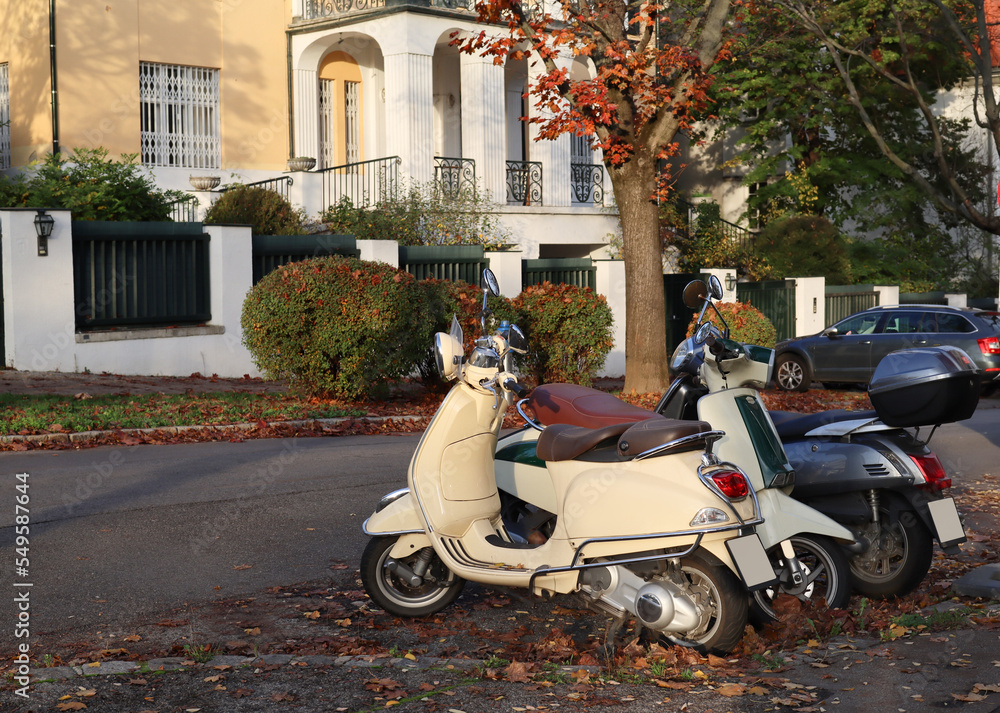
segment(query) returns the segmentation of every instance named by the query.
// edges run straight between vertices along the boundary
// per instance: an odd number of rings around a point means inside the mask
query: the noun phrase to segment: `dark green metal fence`
[[[686,307],[683,302],[683,289],[691,280],[700,279],[698,274],[663,274],[665,303],[666,327],[666,357],[669,359],[677,345],[686,338],[686,332],[695,311]]]
[[[274,236],[254,235],[252,239],[253,281],[255,285],[265,275],[282,265],[311,258],[332,255],[358,258],[360,254],[354,236],[342,235],[287,236]]]
[[[748,303],[754,306],[770,319],[776,330],[776,336],[778,340],[787,339],[795,336],[795,280],[775,280],[750,283],[737,283],[737,301]]]
[[[546,281],[555,284],[570,284],[582,288],[595,289],[596,281],[596,268],[590,258],[552,258],[544,259],[522,260],[522,283],[524,287],[540,284]]]
[[[76,325],[80,328],[127,326],[149,326],[205,322],[210,320],[209,240],[200,223],[157,223],[73,221],[72,228]]]
[[[850,285],[848,286],[827,286],[825,292],[825,326],[828,327],[855,313],[877,306],[879,302],[879,294],[874,290],[873,285]]]
[[[484,255],[483,246],[399,246],[399,266],[419,280],[431,278],[455,281],[463,281],[475,285],[480,285],[483,270],[489,266],[489,261]]]
[[[947,305],[948,302],[944,291],[934,291],[936,292],[914,293],[899,293],[899,300],[900,304],[919,304],[942,305]]]

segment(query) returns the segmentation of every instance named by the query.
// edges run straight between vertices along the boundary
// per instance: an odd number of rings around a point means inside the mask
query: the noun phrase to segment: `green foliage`
[[[474,188],[464,188],[455,194],[446,194],[435,184],[424,185],[412,184],[408,190],[392,195],[386,195],[373,206],[357,206],[346,196],[325,211],[320,218],[335,232],[354,235],[357,239],[379,239],[394,240],[405,246],[428,245],[467,245],[480,244],[494,249],[511,241],[507,229],[502,226],[498,218],[498,206],[491,203]]]
[[[186,195],[178,191],[160,191],[135,154],[124,154],[119,161],[108,159],[108,151],[103,148],[92,149],[77,149],[69,156],[62,154],[49,155],[30,172],[11,178],[0,176],[0,205],[7,207],[23,207],[58,208],[72,210],[74,220],[143,221],[170,221],[172,202]]]
[[[851,264],[849,254],[849,244],[837,228],[826,219],[818,216],[800,215],[772,221],[756,236],[754,252],[767,262],[775,279],[790,277],[825,276],[829,284],[851,284]]]
[[[519,326],[525,331],[531,350],[527,356],[527,367],[531,376],[538,382],[569,382],[590,385],[604,362],[613,345],[613,317],[604,297],[596,294],[588,288],[583,289],[570,285],[545,283],[526,287],[512,304],[524,316]]]
[[[661,209],[661,235],[665,226],[674,237],[675,245],[681,250],[680,265],[682,270],[695,273],[709,268],[733,268],[755,280],[762,280],[772,276],[768,262],[752,250],[749,243],[726,235],[723,229],[720,207],[715,203],[704,203],[698,206],[697,217],[690,236],[688,232],[687,218],[675,209],[671,211]]]
[[[229,187],[208,210],[204,222],[208,224],[227,224],[252,225],[254,235],[299,235],[303,233],[304,212],[294,208],[279,192],[259,186],[234,185]]]
[[[267,275],[250,290],[243,307],[242,322],[244,341],[258,367],[271,378],[289,378],[293,384],[315,394],[332,394],[349,400],[374,395],[387,381],[409,375],[424,358],[434,330],[427,314],[425,294],[411,275],[384,264],[339,257],[325,257],[285,265]]]
[[[954,200],[950,178],[954,177],[976,207],[993,204],[985,167],[972,150],[972,122],[944,118],[936,105],[945,90],[970,77],[969,54],[946,28],[948,24],[935,4],[917,0],[897,0],[889,10],[884,2],[850,1],[834,3],[805,3],[820,28],[842,45],[866,55],[840,58],[871,121],[866,124],[846,95],[844,82],[829,50],[785,8],[772,3],[758,5],[755,13],[743,15],[744,32],[733,48],[733,62],[722,66],[716,86],[723,130],[740,137],[732,164],[747,167],[744,185],[753,187],[748,209],[765,223],[794,214],[820,214],[855,236],[883,240],[887,250],[905,259],[905,279],[947,287],[946,281],[988,287],[992,280],[980,269],[986,249],[982,234],[956,239],[954,232],[961,220],[927,195],[926,188]],[[883,155],[882,146],[911,167],[905,172]],[[938,124],[933,130],[917,102],[918,94]],[[880,270],[874,263],[854,272],[854,281],[870,281],[860,273]],[[904,83],[910,71],[916,79],[917,93],[909,92]],[[874,68],[888,69],[887,77]],[[869,131],[878,132],[878,143]]]
[[[770,348],[774,347],[776,340],[776,331],[771,321],[755,307],[748,303],[738,302],[721,302],[715,304],[730,329],[730,338],[736,341]],[[709,309],[705,314],[705,318],[722,330],[724,325],[714,310]],[[687,332],[688,337],[693,336],[697,320],[696,314],[689,325]]]

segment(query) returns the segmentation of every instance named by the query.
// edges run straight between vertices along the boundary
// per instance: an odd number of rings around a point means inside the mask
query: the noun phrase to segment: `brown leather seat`
[[[566,424],[556,424],[546,427],[540,434],[536,448],[536,455],[545,462],[572,460],[580,456],[603,442],[618,438],[618,455],[629,458],[648,450],[672,441],[712,430],[708,423],[701,421],[685,421],[661,418],[635,423],[621,423],[594,429]],[[678,448],[678,452],[701,447],[697,441]]]
[[[633,423],[650,419],[664,419],[660,415],[648,410],[628,404],[608,393],[578,385],[557,383],[540,385],[534,389],[529,400],[529,404],[539,421],[547,426],[555,424],[568,424],[592,429],[626,423]]]

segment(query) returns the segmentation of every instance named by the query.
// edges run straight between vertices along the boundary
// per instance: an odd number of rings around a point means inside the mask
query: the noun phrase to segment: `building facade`
[[[496,66],[492,59],[458,52],[452,39],[482,29],[465,0],[180,0],[167,4],[147,0],[4,0],[0,14],[0,120],[10,118],[0,137],[0,169],[17,170],[53,151],[105,147],[111,155],[136,154],[164,188],[192,190],[191,177],[219,177],[222,183],[262,181],[286,175],[290,157],[314,159],[313,175],[291,174],[302,189],[293,194],[312,217],[347,194],[355,203],[373,200],[395,182],[437,183],[449,191],[473,181],[501,206],[503,220],[527,257],[604,257],[608,236],[615,228],[610,187],[599,156],[586,141],[567,136],[554,141],[535,141],[532,127],[520,118],[536,111],[523,97],[530,67],[525,59]],[[588,72],[585,63],[567,61],[572,73]]]

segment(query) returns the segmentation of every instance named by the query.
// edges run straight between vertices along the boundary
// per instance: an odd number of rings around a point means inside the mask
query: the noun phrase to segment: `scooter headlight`
[[[685,339],[677,346],[672,356],[670,365],[670,369],[675,372],[679,372],[683,369],[693,356],[693,352],[690,339]]]
[[[446,380],[454,379],[458,374],[458,370],[463,354],[462,344],[454,335],[438,331],[435,335],[435,355],[437,367],[440,374]]]

